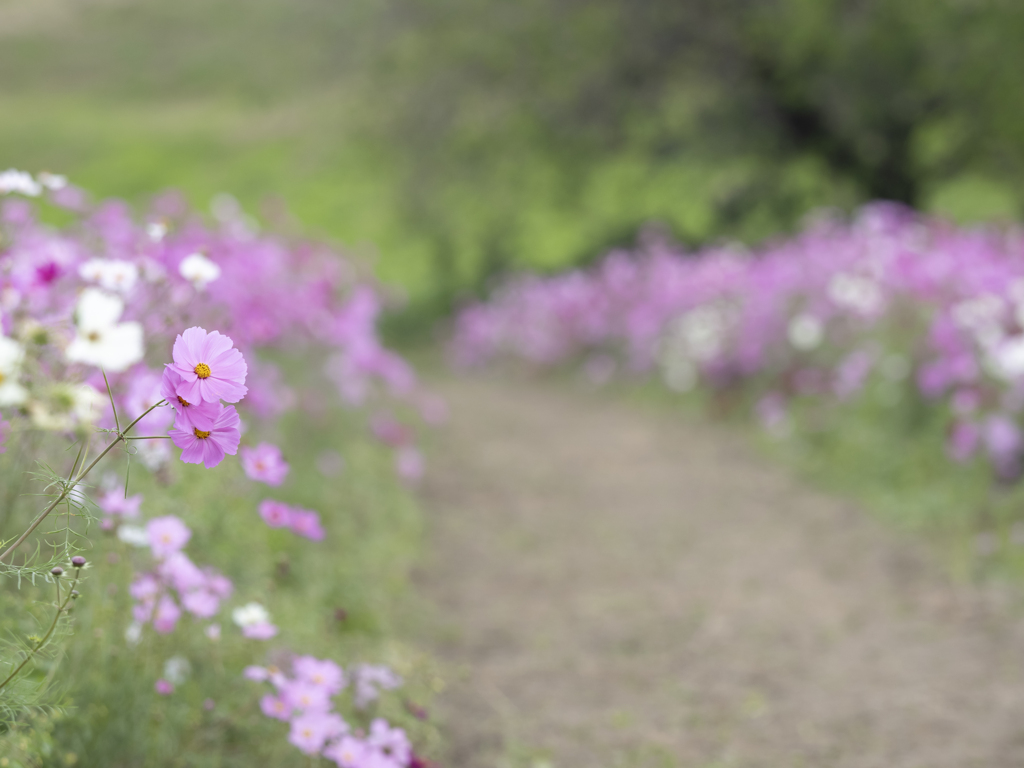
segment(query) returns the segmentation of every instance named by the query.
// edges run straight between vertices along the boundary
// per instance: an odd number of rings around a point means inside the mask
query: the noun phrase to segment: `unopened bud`
[[[56,577],[60,577],[64,572],[63,568],[56,566],[51,570],[51,574]]]
[[[79,555],[72,558],[71,562],[74,567],[78,568],[82,568],[86,563],[86,559],[82,556]]]
[[[71,598],[73,599],[77,599],[80,595],[80,593],[76,590],[72,590],[71,594]]]

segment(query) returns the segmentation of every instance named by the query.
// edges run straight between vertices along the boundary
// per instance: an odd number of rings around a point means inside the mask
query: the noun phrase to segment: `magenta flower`
[[[300,509],[292,509],[290,519],[289,526],[294,533],[314,541],[320,541],[324,539],[326,534],[321,524],[319,514],[315,511]]]
[[[259,504],[259,513],[262,518],[269,527],[274,528],[288,527],[291,523],[292,511],[289,506],[281,502],[269,499],[266,499]]]
[[[154,686],[156,693],[166,696],[174,692],[174,685],[168,681],[162,678],[157,680]]]
[[[174,410],[177,415],[175,421],[175,426],[187,431],[194,428],[206,431],[210,430],[220,411],[220,405],[218,401],[208,402],[190,402],[179,394],[179,390],[184,391],[184,379],[173,369],[169,367],[164,370],[160,391],[160,395]]]
[[[146,527],[149,535],[151,551],[156,558],[163,559],[181,550],[189,540],[191,536],[191,531],[177,516],[169,515],[151,519]]]
[[[249,665],[243,671],[243,677],[248,680],[258,682],[262,682],[267,681],[270,677],[270,673],[267,668],[255,665]]]
[[[289,465],[284,460],[280,450],[277,446],[266,442],[262,442],[254,448],[244,447],[240,451],[242,466],[248,477],[254,480],[264,482],[272,486],[279,486],[284,480],[289,470]]]
[[[235,455],[240,439],[240,420],[233,406],[221,406],[221,410],[209,430],[202,430],[196,427],[184,430],[177,421],[174,427],[169,433],[175,446],[182,449],[181,460],[185,463],[202,464],[208,469],[216,467],[223,459],[226,454]]]
[[[169,366],[180,375],[184,382],[176,389],[176,393],[190,403],[225,401],[229,403],[236,403],[245,396],[247,389],[244,385],[247,372],[247,366],[241,353],[233,347],[232,340],[216,331],[209,333],[201,327],[193,327],[184,331],[175,341],[173,348],[173,363]]]

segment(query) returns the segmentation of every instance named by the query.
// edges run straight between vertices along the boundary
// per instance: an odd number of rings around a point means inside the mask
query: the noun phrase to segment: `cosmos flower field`
[[[457,318],[451,352],[460,365],[481,365],[509,357],[539,368],[573,366],[593,382],[656,379],[670,392],[700,398],[714,410],[748,414],[777,439],[849,441],[862,438],[882,455],[891,475],[908,461],[893,431],[929,458],[930,476],[913,480],[921,487],[962,468],[992,487],[1015,488],[1024,454],[1021,412],[1024,407],[1024,233],[1009,227],[963,228],[890,204],[873,204],[850,218],[821,215],[796,236],[768,243],[754,250],[727,245],[691,252],[655,238],[636,250],[612,252],[594,267],[552,276],[526,275],[508,281],[486,301],[466,307]],[[855,478],[859,468],[850,464],[841,470]]]
[[[264,234],[231,198],[220,197],[207,217],[169,193],[140,213],[117,201],[96,201],[61,176],[10,171],[0,173],[0,460],[4,491],[0,509],[0,575],[3,579],[0,656],[0,751],[9,765],[62,764],[173,765],[296,764],[393,767],[422,765],[436,738],[423,707],[437,683],[428,662],[394,638],[390,628],[419,528],[407,490],[424,472],[416,434],[443,417],[444,404],[421,388],[411,366],[378,339],[381,294],[360,265],[320,244]]]

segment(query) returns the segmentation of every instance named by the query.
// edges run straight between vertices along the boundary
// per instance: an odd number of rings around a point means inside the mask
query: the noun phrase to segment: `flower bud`
[[[71,562],[74,567],[78,568],[82,568],[86,563],[86,559],[82,556],[79,555],[72,558]]]
[[[60,577],[64,572],[63,568],[56,566],[51,570],[51,574],[56,577]]]
[[[71,598],[73,599],[77,599],[80,595],[80,593],[76,590],[72,590],[71,593]]]

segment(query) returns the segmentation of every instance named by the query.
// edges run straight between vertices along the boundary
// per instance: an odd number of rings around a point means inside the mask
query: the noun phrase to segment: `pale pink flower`
[[[155,613],[153,617],[153,627],[158,633],[165,634],[172,632],[181,616],[181,610],[172,598],[167,595],[163,595],[160,599],[157,604]]]
[[[260,622],[242,627],[242,635],[250,639],[267,640],[275,636],[278,632],[278,628],[270,622]]]
[[[331,760],[341,768],[364,768],[370,761],[369,749],[363,741],[352,736],[344,736],[339,740],[329,745],[323,750],[322,755]]]
[[[177,337],[173,349],[174,363],[169,365],[185,380],[176,392],[190,403],[224,401],[230,403],[238,402],[245,396],[247,389],[244,385],[247,372],[247,366],[241,353],[233,347],[232,340],[216,331],[209,333],[201,327],[191,327]]]
[[[189,540],[191,536],[191,531],[177,516],[170,515],[154,518],[148,522],[146,528],[149,535],[151,551],[156,559],[163,559],[181,550]]]
[[[367,742],[403,766],[408,764],[411,754],[411,746],[404,730],[396,727],[391,727],[384,719],[377,718],[372,721]]]
[[[220,413],[209,430],[201,430],[195,427],[188,430],[182,429],[177,422],[169,434],[174,444],[182,449],[181,460],[185,463],[202,464],[209,469],[217,466],[223,459],[226,454],[235,455],[240,438],[239,418],[234,406],[221,407]]]
[[[292,531],[297,534],[304,537],[316,541],[324,540],[326,534],[321,524],[319,514],[310,510],[296,509],[292,509],[289,525]]]
[[[293,671],[297,679],[323,688],[331,695],[337,694],[345,687],[346,683],[344,673],[341,667],[331,660],[320,660],[310,656],[299,656],[293,660]]]
[[[271,694],[267,694],[260,699],[260,708],[264,715],[271,718],[287,721],[290,717],[292,713],[292,707],[280,697]]]
[[[281,689],[280,693],[283,699],[293,708],[304,712],[323,711],[328,711],[331,707],[330,697],[331,693],[326,687],[302,680],[289,680]]]
[[[248,477],[254,480],[260,481],[272,486],[279,486],[284,480],[289,470],[289,465],[284,460],[280,450],[277,446],[270,443],[263,442],[253,448],[249,447],[242,447],[240,451],[242,466]]]
[[[259,504],[259,513],[261,517],[268,526],[272,528],[278,528],[290,526],[292,510],[289,506],[281,502],[269,499],[266,499]]]
[[[121,490],[111,490],[103,495],[96,503],[99,508],[108,514],[120,516],[133,519],[139,517],[140,506],[143,500],[143,494],[136,494],[126,498]]]
[[[248,680],[258,682],[262,682],[267,681],[270,677],[270,672],[267,668],[255,665],[249,665],[243,671],[243,677]]]
[[[334,713],[314,712],[302,715],[292,720],[289,736],[289,742],[306,754],[311,755],[318,753],[323,749],[328,740],[335,738],[344,734],[348,731],[348,726],[340,716]]]
[[[157,680],[154,686],[156,693],[166,696],[174,692],[174,685],[168,681],[162,678]]]

